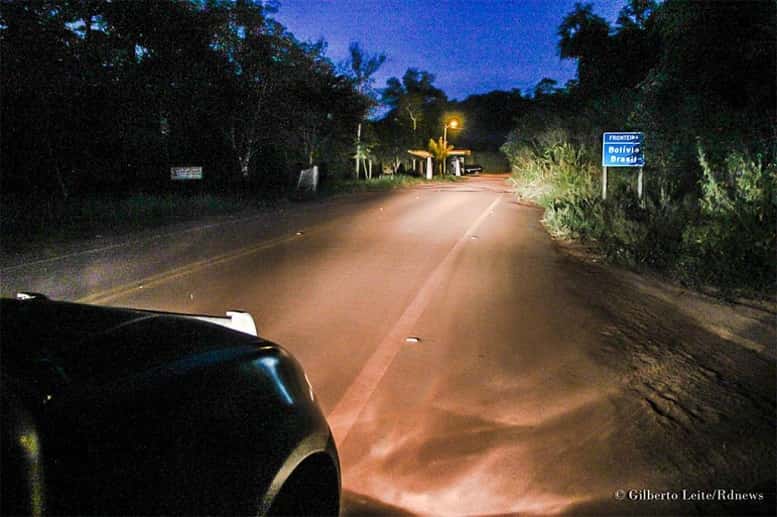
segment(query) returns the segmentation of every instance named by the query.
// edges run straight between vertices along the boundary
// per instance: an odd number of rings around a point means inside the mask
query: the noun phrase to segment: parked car
[[[461,170],[462,174],[466,175],[467,174],[479,174],[483,171],[483,167],[478,164],[463,164]]]
[[[117,514],[149,515],[170,514],[200,515],[205,514],[338,515],[340,497],[340,468],[334,440],[305,374],[298,362],[280,346],[257,337],[252,317],[245,313],[228,313],[227,317],[197,316],[130,309],[120,309],[51,301],[38,295],[25,294],[19,299],[0,299],[0,330],[2,421],[2,514],[46,515]]]

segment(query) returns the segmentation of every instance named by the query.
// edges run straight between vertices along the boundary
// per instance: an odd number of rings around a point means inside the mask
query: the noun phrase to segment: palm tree
[[[434,139],[429,139],[428,148],[429,152],[433,155],[438,164],[441,176],[444,172],[444,166],[445,161],[454,147],[450,144],[446,142],[444,144],[442,136],[437,143]]]

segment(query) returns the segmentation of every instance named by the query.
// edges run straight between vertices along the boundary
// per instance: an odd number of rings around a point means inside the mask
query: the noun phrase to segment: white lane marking
[[[431,301],[432,297],[447,280],[446,273],[462,249],[480,225],[501,200],[501,196],[495,199],[476,219],[430,275],[393,327],[377,347],[331,413],[327,417],[338,446],[342,445],[399,351],[405,342],[404,336],[409,335]]]
[[[17,264],[0,268],[1,272],[8,272],[29,267],[58,261],[79,256],[92,254],[110,250],[117,248],[126,247],[154,241],[174,235],[185,234],[234,223],[239,223],[258,219],[268,214],[259,214],[242,218],[197,226],[177,231],[172,230],[168,232],[155,234],[147,237],[125,242],[73,252],[55,256]]]

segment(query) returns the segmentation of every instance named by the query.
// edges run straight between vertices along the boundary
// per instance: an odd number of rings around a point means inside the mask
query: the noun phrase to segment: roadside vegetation
[[[180,222],[194,221],[202,218],[264,212],[269,214],[285,205],[286,200],[273,198],[258,198],[250,195],[198,192],[179,192],[175,193],[136,193],[125,197],[85,196],[65,199],[51,198],[3,197],[0,224],[0,233],[5,244],[18,250],[42,243],[134,232]],[[431,180],[405,175],[387,175],[366,179],[339,179],[323,183],[319,193],[319,197],[360,192],[376,192],[427,184],[456,182],[461,179],[451,175],[436,177]]]
[[[668,0],[660,4],[651,1],[631,0],[622,11],[615,28],[593,13],[591,5],[580,5],[562,21],[559,31],[561,57],[578,60],[578,78],[560,89],[550,80],[538,84],[530,108],[516,118],[516,124],[502,148],[511,163],[516,196],[536,201],[545,208],[544,222],[553,235],[590,242],[614,262],[657,269],[689,285],[715,288],[726,297],[738,294],[774,294],[777,276],[777,144],[775,104],[777,21],[774,2],[711,2],[702,4]],[[610,168],[607,200],[602,200],[601,136],[604,131],[644,131],[646,154],[644,201],[637,198],[635,168]]]
[[[0,2],[0,105],[3,130],[0,134],[0,222],[4,248],[14,249],[18,236],[90,234],[108,229],[143,228],[186,218],[229,213],[293,197],[300,171],[314,165],[327,172],[320,185],[324,193],[392,188],[422,181],[407,149],[424,149],[430,138],[439,138],[447,111],[460,106],[434,85],[434,75],[411,67],[401,79],[390,78],[384,88],[376,88],[373,77],[387,58],[381,53],[370,54],[354,41],[344,62],[335,63],[328,57],[326,41],[300,41],[273,17],[278,3],[259,0],[152,0],[142,4],[100,0],[85,2]],[[202,167],[202,180],[172,181],[171,166]],[[473,114],[487,111],[489,96],[473,96],[469,105]],[[505,137],[508,127],[503,123],[492,143]],[[393,175],[382,179],[383,168],[391,166]],[[460,133],[449,137],[459,147]],[[480,132],[473,121],[472,138]]]
[[[433,73],[411,67],[378,89],[373,78],[387,58],[381,53],[370,54],[354,42],[344,63],[332,62],[325,41],[300,41],[272,17],[278,4],[259,0],[153,0],[142,4],[99,0],[92,2],[0,2],[0,165],[0,224],[4,249],[36,234],[93,234],[100,228],[143,228],[186,218],[232,213],[293,197],[300,170],[319,165],[323,194],[386,189],[421,182],[421,159],[412,159],[407,150],[428,151],[435,157],[435,179],[451,149],[472,149],[470,161],[481,162],[487,172],[500,172],[507,156],[517,194],[544,205],[546,225],[554,234],[593,243],[614,261],[661,270],[688,284],[713,286],[728,294],[740,291],[774,293],[777,262],[777,115],[775,111],[777,7],[773,1],[689,3],[683,0],[627,0],[614,26],[594,12],[591,4],[580,4],[560,22],[559,56],[577,62],[577,78],[562,86],[545,78],[530,91],[495,91],[452,101],[436,84]],[[601,201],[601,136],[604,131],[644,131],[646,137],[645,199],[635,197],[635,169],[611,169],[607,201]],[[203,180],[171,181],[171,166],[202,166]],[[454,117],[461,123],[441,141],[442,128]]]
[[[170,180],[172,166],[200,166],[203,174],[202,190],[212,194],[237,194],[268,198],[283,196],[290,185],[289,175],[315,164],[327,164],[332,171],[348,172],[357,125],[375,103],[370,87],[372,69],[364,69],[373,59],[355,44],[351,61],[339,67],[327,57],[325,41],[302,42],[272,18],[275,2],[216,0],[127,2],[94,1],[90,2],[3,2],[0,6],[2,113],[2,190],[30,197],[85,198],[92,196],[123,197],[140,192],[167,194],[188,188]]]
[[[168,224],[207,217],[235,214],[246,211],[269,210],[278,205],[274,200],[260,200],[232,195],[218,195],[206,193],[172,194],[139,193],[124,197],[86,196],[64,200],[55,198],[4,197],[2,203],[2,217],[0,224],[4,248],[17,250],[46,241],[57,241],[110,235],[143,230]]]
[[[363,181],[351,179],[345,179],[334,182],[328,186],[324,186],[323,190],[324,194],[336,194],[358,192],[379,191],[383,191],[425,184],[442,183],[451,183],[463,179],[449,174],[448,175],[435,177],[431,180],[427,180],[421,177],[404,175],[386,175],[369,179]]]

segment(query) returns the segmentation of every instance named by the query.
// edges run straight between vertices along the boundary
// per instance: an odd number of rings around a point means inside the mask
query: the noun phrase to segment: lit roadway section
[[[632,287],[599,265],[563,254],[541,226],[541,209],[517,203],[506,189],[506,176],[484,176],[453,184],[431,185],[389,193],[373,193],[299,205],[284,214],[219,222],[100,246],[90,242],[59,257],[4,264],[3,293],[21,288],[111,305],[211,314],[237,308],[253,314],[260,335],[283,345],[304,365],[338,442],[343,466],[344,514],[550,514],[568,512],[599,514],[693,513],[696,502],[618,499],[621,490],[755,489],[774,478],[774,389],[775,361],[706,332],[669,305]],[[704,508],[728,512],[726,502]]]

